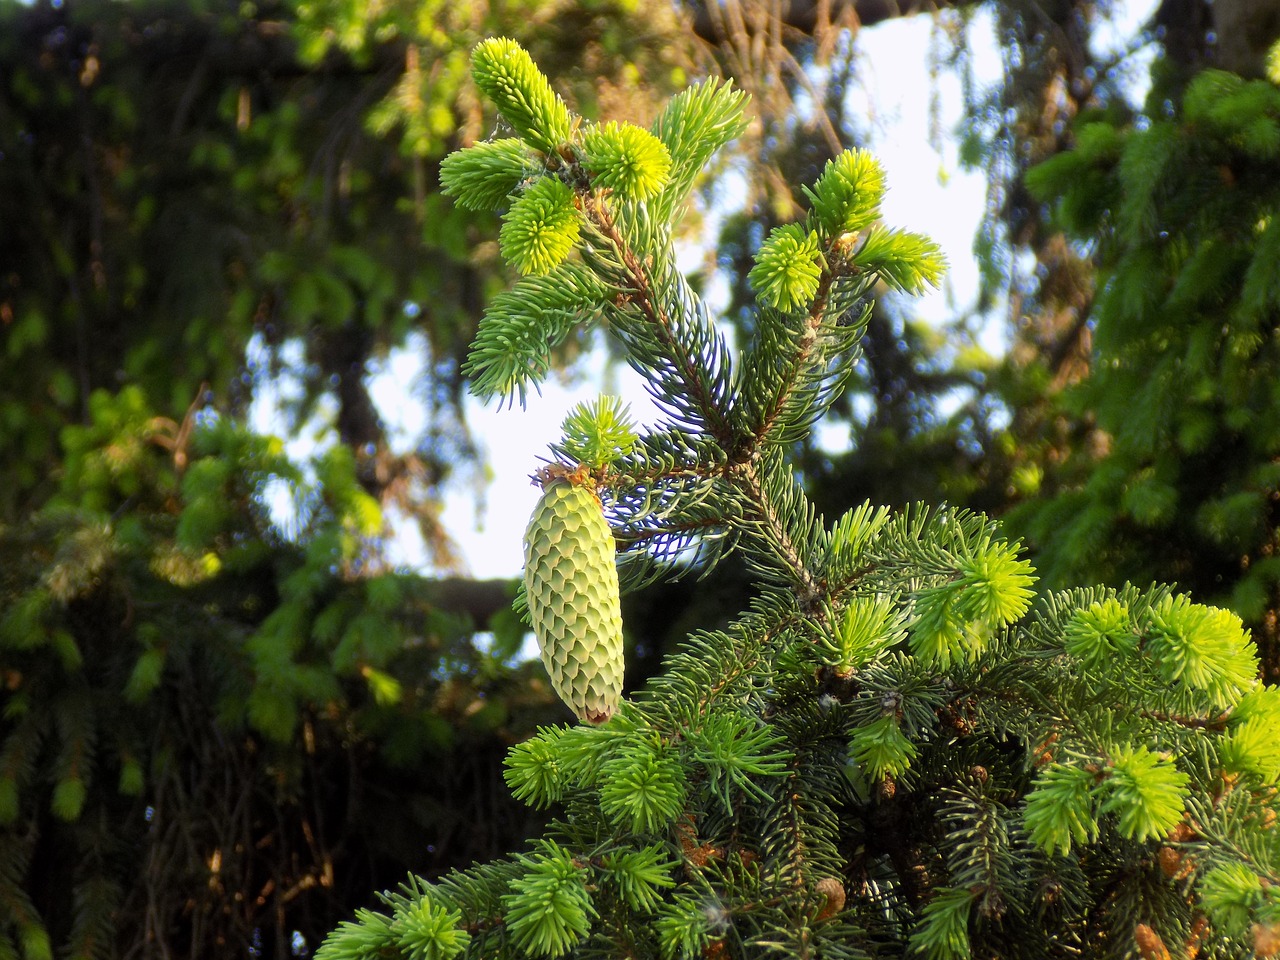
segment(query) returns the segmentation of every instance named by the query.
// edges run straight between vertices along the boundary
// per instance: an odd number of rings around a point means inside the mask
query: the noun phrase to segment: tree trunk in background
[[[1272,44],[1280,38],[1280,0],[1214,0],[1211,8],[1213,25],[1216,36],[1214,66],[1252,78],[1259,78],[1265,75],[1266,56]]]

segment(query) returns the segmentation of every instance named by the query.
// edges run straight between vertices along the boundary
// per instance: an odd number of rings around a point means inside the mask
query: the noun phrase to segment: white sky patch
[[[391,351],[387,357],[370,363],[368,389],[384,425],[391,448],[399,452],[411,447],[427,428],[427,414],[423,403],[412,399],[412,387],[421,380],[429,353],[428,343],[422,334],[411,333],[402,349]]]
[[[1126,51],[1153,17],[1161,0],[1120,0],[1114,4],[1109,16],[1099,20],[1091,34],[1091,50],[1100,62]],[[1136,86],[1129,99],[1140,103],[1149,86],[1148,67],[1157,50],[1157,43],[1148,42],[1132,66],[1136,71],[1133,77]]]
[[[884,222],[891,227],[927,234],[941,246],[950,266],[941,288],[913,301],[912,313],[940,323],[977,301],[978,275],[972,252],[976,228],[985,208],[986,180],[983,172],[961,170],[954,133],[965,112],[960,78],[942,70],[931,76],[930,59],[932,21],[924,16],[888,21],[860,31],[857,38],[859,87],[850,94],[856,111],[867,117],[867,146],[885,167],[887,190],[882,207]],[[974,17],[969,32],[977,83],[996,83],[1002,71],[995,48],[990,15],[984,12]],[[937,145],[929,143],[934,109],[941,136]]]
[[[498,411],[496,402],[485,405],[470,399],[466,407],[467,423],[482,447],[493,475],[478,518],[475,491],[458,490],[446,495],[441,521],[459,545],[471,574],[479,578],[517,576],[523,567],[523,533],[540,493],[529,477],[549,457],[548,445],[561,439],[560,425],[573,407],[602,393],[620,396],[629,404],[632,420],[639,426],[656,424],[662,416],[645,391],[644,382],[630,367],[606,366],[603,348],[596,350],[577,371],[578,375],[567,385],[553,377],[542,385],[541,393],[530,393],[525,410],[518,405]]]

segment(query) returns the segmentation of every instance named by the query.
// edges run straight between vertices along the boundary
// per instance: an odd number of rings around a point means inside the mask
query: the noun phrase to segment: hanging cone
[[[533,513],[525,535],[525,561],[524,576],[529,612],[543,661],[557,693],[583,722],[601,724],[614,714],[620,705],[624,664],[619,592],[614,539],[597,496],[587,485],[578,485],[561,475],[544,481],[544,492]]]

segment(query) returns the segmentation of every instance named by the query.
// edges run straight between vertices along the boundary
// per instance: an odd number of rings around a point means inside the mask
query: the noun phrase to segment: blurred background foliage
[[[1101,0],[1014,0],[996,3],[564,0],[60,1],[0,3],[0,616],[0,958],[301,955],[375,889],[506,853],[536,826],[498,776],[504,750],[542,723],[567,719],[536,663],[520,662],[510,583],[462,577],[439,511],[444,483],[483,483],[483,467],[465,421],[461,359],[490,292],[501,289],[494,218],[458,210],[438,192],[438,163],[447,152],[496,132],[466,75],[469,49],[485,35],[517,37],[580,114],[648,120],[667,96],[701,76],[722,73],[753,93],[758,119],[725,166],[737,187],[700,282],[727,282],[726,326],[750,334],[750,257],[773,225],[792,219],[825,161],[869,134],[858,111],[860,29],[893,17],[934,15],[936,58],[920,68],[959,74],[966,93],[963,158],[988,176],[988,211],[975,245],[985,283],[979,304],[942,324],[924,322],[888,297],[876,301],[855,388],[800,456],[806,481],[829,516],[859,501],[944,500],[1006,514],[1053,585],[1175,579],[1203,601],[1230,603],[1253,626],[1275,679],[1277,653],[1277,250],[1275,160],[1280,151],[1280,96],[1265,75],[1265,48],[1280,32],[1275,2],[1163,0],[1137,36],[1100,43],[1119,5]],[[740,607],[748,577],[728,563],[707,584],[658,584],[626,600],[630,685],[642,683],[671,641]],[[405,396],[425,413],[417,437],[395,437],[369,391],[372,368],[399,349],[419,351],[427,374]],[[315,453],[302,462],[250,426],[250,408],[267,397],[277,406],[276,435],[315,434]],[[985,88],[974,79],[972,26],[980,13],[994,23],[1003,76]],[[434,560],[431,574],[394,567],[387,547],[403,522],[416,524]],[[984,352],[978,332],[992,322],[1007,327],[1008,355]],[[1129,94],[1153,51],[1151,92],[1141,106]],[[591,344],[572,342],[559,359],[568,365]]]

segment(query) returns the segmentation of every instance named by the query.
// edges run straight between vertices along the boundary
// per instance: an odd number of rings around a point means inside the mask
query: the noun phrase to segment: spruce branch
[[[653,124],[652,131],[666,146],[672,161],[666,186],[653,205],[653,215],[660,223],[672,220],[700,175],[716,151],[741,134],[747,126],[745,108],[749,98],[745,92],[733,88],[732,84],[714,78],[674,96]]]
[[[544,276],[527,276],[516,283],[511,290],[497,295],[489,304],[481,320],[462,370],[470,379],[472,392],[483,398],[496,397],[509,402],[518,397],[521,407],[525,405],[529,386],[537,388],[550,369],[554,350],[577,329],[591,326],[613,292],[579,263],[565,262]]]
[[[693,633],[666,662],[668,669],[652,680],[635,705],[642,715],[664,735],[679,735],[687,727],[707,715],[725,698],[750,695],[753,687],[752,678],[770,667],[770,655],[782,636],[802,621],[790,596],[767,594],[753,600],[751,610],[723,631]]]
[[[980,915],[990,919],[999,918],[1007,912],[1010,892],[1007,875],[1012,873],[1010,841],[1010,813],[1004,804],[988,794],[984,784],[990,782],[990,774],[983,769],[965,778],[957,787],[946,791],[942,809],[943,825],[948,828],[947,840],[950,847],[948,862],[951,883],[976,894],[976,907]]]
[[[622,551],[637,547],[656,550],[655,559],[661,559],[665,556],[676,557],[687,547],[697,543],[705,543],[708,535],[718,533],[726,527],[728,518],[719,514],[700,519],[687,519],[675,522],[653,522],[640,529],[623,529],[614,533]],[[662,544],[655,548],[655,542]]]
[[[763,548],[753,554],[774,570],[781,569],[796,592],[801,609],[817,611],[823,594],[819,581],[807,562],[811,553],[793,534],[793,526],[779,510],[777,501],[766,485],[765,468],[755,459],[730,467],[729,477],[751,506],[743,519],[754,525],[746,529]],[[789,489],[795,481],[788,475],[782,481]],[[804,495],[797,490],[799,497]]]
[[[1219,732],[1228,729],[1227,719],[1224,715],[1201,717],[1172,714],[1166,712],[1147,710],[1140,711],[1140,717],[1166,723],[1172,723],[1185,728]],[[1117,711],[1121,710],[1125,705],[1118,703],[1114,705]]]
[[[713,440],[675,428],[642,436],[635,451],[617,460],[599,476],[599,485],[605,492],[606,508],[618,542],[626,589],[633,589],[661,576],[677,577],[692,571],[704,577],[736,543],[734,520],[741,511],[723,477],[724,453]]]
[[[322,960],[373,953],[486,957],[631,956],[639,958],[796,956],[1117,957],[1169,943],[1232,957],[1280,927],[1280,830],[1276,830],[1280,696],[1258,685],[1256,651],[1237,619],[1160,587],[1060,591],[1032,604],[1033,570],[987,517],[949,507],[853,508],[828,529],[787,461],[788,447],[823,414],[847,383],[869,291],[877,281],[911,293],[937,282],[944,262],[932,241],[877,224],[884,174],[869,156],[855,151],[830,163],[811,190],[809,219],[777,231],[762,248],[753,277],[761,301],[755,340],[736,358],[674,263],[671,226],[699,168],[741,127],[741,96],[708,83],[674,98],[649,133],[619,124],[577,129],[531,64],[506,45],[488,48],[478,66],[503,110],[519,116],[539,169],[512,185],[523,153],[508,144],[454,160],[449,181],[479,207],[511,196],[503,248],[527,276],[483,325],[472,371],[485,391],[505,394],[537,382],[550,348],[584,319],[604,318],[669,420],[638,437],[614,406],[575,410],[541,477],[548,485],[526,538],[541,630],[556,642],[546,667],[571,705],[609,680],[607,708],[578,712],[591,726],[543,728],[509,753],[504,775],[514,794],[556,817],[528,852],[384,897],[392,915],[362,914],[321,948]],[[621,630],[615,619],[617,560],[630,581],[708,570],[731,549],[740,551],[759,593],[725,629],[694,631],[631,699],[620,697]],[[1233,124],[1233,110],[1206,99],[1196,107],[1215,123]]]
[[[661,370],[668,382],[660,390],[650,388],[656,400],[693,426],[702,427],[726,449],[733,445],[733,431],[723,411],[728,406],[725,385],[729,365],[727,345],[707,329],[709,325],[702,311],[693,311],[693,325],[714,338],[699,345],[703,349],[693,350],[683,334],[688,332],[691,294],[680,297],[663,296],[658,281],[653,277],[650,263],[637,252],[622,233],[603,195],[595,193],[584,199],[584,211],[589,222],[609,246],[621,269],[615,284],[621,289],[613,301],[616,332],[631,349],[631,362],[635,365],[637,347],[644,356],[644,338],[653,337],[660,350]],[[641,331],[627,323],[633,310],[639,313],[645,325]],[[597,263],[606,267],[610,261],[597,259]],[[641,371],[652,374],[652,368]]]
[[[781,315],[764,309],[756,341],[745,356],[739,377],[742,401],[738,406],[740,439],[730,458],[736,461],[749,459],[760,446],[794,443],[802,439],[841,393],[851,373],[857,346],[871,308],[861,297],[866,284],[848,284],[829,269],[823,271],[804,314]],[[857,309],[859,316],[850,322],[843,314]]]

